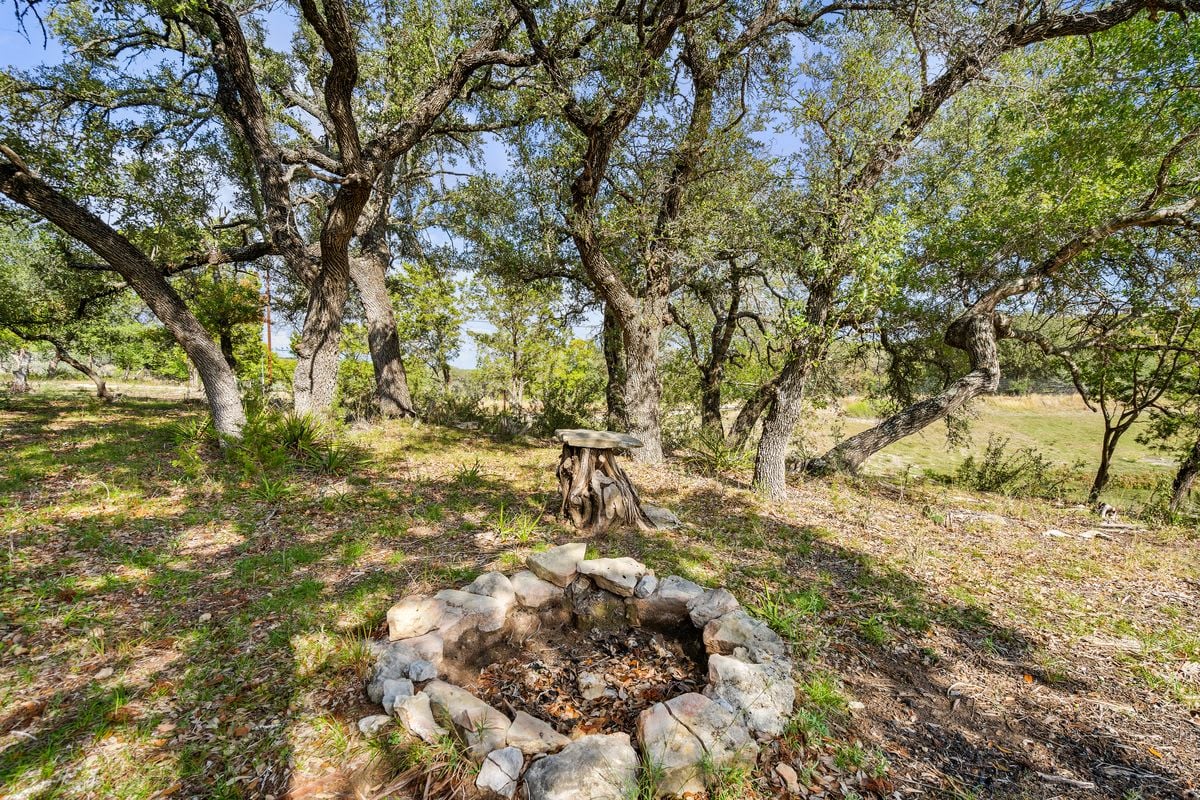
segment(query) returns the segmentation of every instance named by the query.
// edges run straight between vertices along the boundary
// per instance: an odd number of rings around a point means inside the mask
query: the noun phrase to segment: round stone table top
[[[612,448],[634,448],[643,447],[643,441],[629,434],[610,431],[602,431],[582,429],[560,429],[555,431],[554,437],[561,442],[574,447],[579,447],[603,449]]]

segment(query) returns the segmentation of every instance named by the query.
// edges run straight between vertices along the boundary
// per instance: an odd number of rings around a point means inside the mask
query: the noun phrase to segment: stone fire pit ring
[[[491,796],[535,800],[627,800],[636,789],[643,764],[653,765],[657,797],[670,798],[703,791],[706,771],[739,765],[754,766],[761,742],[782,734],[796,698],[787,645],[768,625],[750,616],[726,588],[707,588],[675,575],[659,580],[651,569],[631,558],[586,559],[586,544],[571,542],[528,557],[527,569],[508,576],[498,572],[485,573],[463,588],[405,597],[388,610],[389,641],[371,643],[377,659],[365,687],[370,701],[381,704],[385,713],[359,720],[360,731],[371,736],[397,725],[410,735],[431,743],[451,733],[480,767],[475,785]],[[707,659],[707,683],[702,691],[676,695],[643,710],[636,720],[636,745],[625,732],[582,735],[573,741],[546,722],[521,710],[509,716],[455,683],[455,677],[469,672],[468,662],[478,664],[498,641],[535,635],[545,625],[574,625],[581,628],[624,626],[700,636]]]

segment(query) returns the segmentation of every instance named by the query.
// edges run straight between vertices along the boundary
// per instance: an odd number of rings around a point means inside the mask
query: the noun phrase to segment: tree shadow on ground
[[[803,600],[818,590],[824,607],[808,617],[796,646],[810,664],[830,665],[866,704],[849,727],[884,745],[896,762],[915,762],[937,779],[916,788],[941,790],[952,796],[1010,797],[1123,796],[1182,796],[1195,777],[1149,753],[1121,728],[1095,726],[1072,706],[1098,696],[1106,688],[1071,671],[1059,671],[1042,659],[1043,644],[1019,629],[995,621],[992,611],[976,602],[961,601],[862,552],[837,544],[820,525],[796,526],[745,493],[691,489],[678,495],[677,512],[684,520],[697,520],[686,544],[654,533],[626,535],[627,545],[655,564],[698,577],[714,570],[751,608],[763,593],[797,593]],[[1180,735],[1200,748],[1200,737],[1179,709]],[[957,671],[989,684],[986,692],[951,678]],[[711,553],[722,546],[737,557],[714,565]],[[1067,776],[1084,783],[1073,786]]]

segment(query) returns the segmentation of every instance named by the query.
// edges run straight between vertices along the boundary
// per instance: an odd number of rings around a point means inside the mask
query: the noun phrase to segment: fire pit
[[[585,545],[576,542],[530,556],[526,569],[511,576],[489,572],[462,589],[404,598],[388,611],[389,642],[376,644],[378,658],[366,691],[387,713],[360,720],[363,733],[374,734],[394,724],[426,742],[453,735],[480,766],[475,786],[494,796],[513,798],[520,788],[527,800],[627,800],[637,785],[643,764],[653,766],[657,798],[704,791],[706,774],[732,765],[754,765],[761,741],[781,734],[795,699],[785,643],[765,624],[749,616],[725,588],[707,589],[675,575],[659,580],[648,567],[630,558],[585,559]]]

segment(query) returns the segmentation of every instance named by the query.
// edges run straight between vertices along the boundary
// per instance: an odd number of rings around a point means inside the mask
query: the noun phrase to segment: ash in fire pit
[[[377,644],[378,661],[367,686],[367,695],[388,713],[360,720],[360,728],[373,734],[396,722],[411,735],[429,741],[453,734],[480,766],[476,785],[490,794],[512,799],[520,786],[528,800],[577,800],[579,787],[586,786],[589,800],[625,800],[637,784],[639,762],[655,765],[659,798],[703,791],[706,769],[755,763],[760,740],[780,735],[795,701],[790,662],[783,641],[763,623],[749,616],[726,589],[706,589],[675,575],[660,580],[644,565],[630,558],[585,559],[585,545],[570,543],[530,557],[527,570],[511,576],[489,572],[462,589],[404,598],[388,611],[390,642]]]

